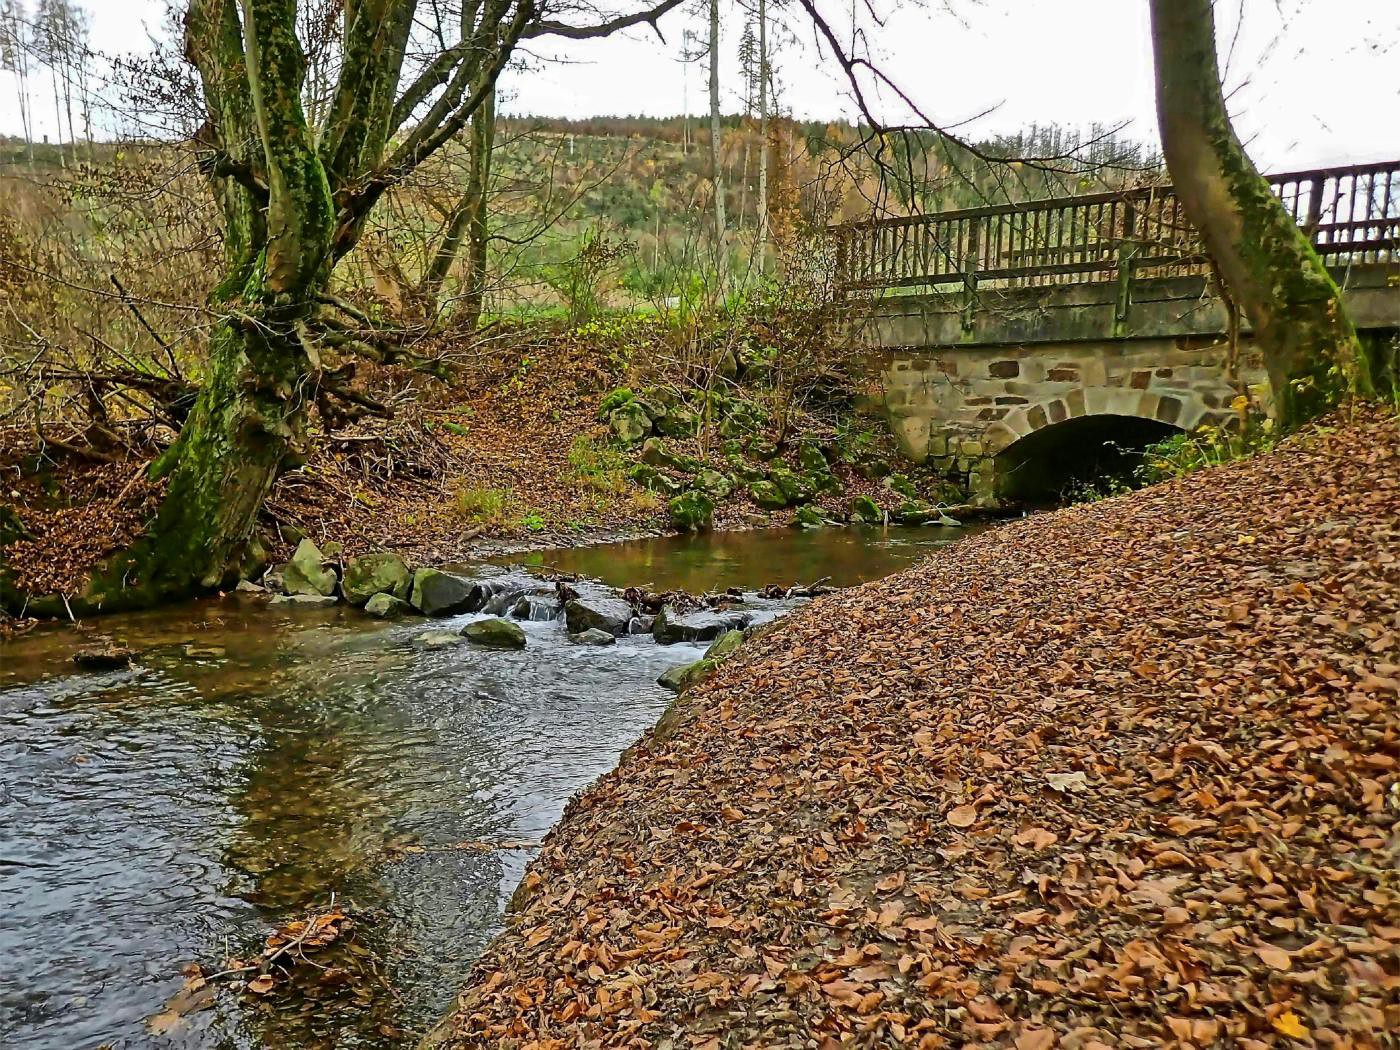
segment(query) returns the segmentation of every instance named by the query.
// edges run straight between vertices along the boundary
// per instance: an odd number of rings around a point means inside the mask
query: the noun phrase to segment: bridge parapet
[[[1231,418],[1230,404],[1241,391],[1268,408],[1270,387],[1248,325],[1232,314],[1216,292],[1202,250],[1169,186],[852,224],[834,228],[842,286],[850,295],[858,342],[884,353],[883,386],[889,422],[905,452],[917,462],[930,462],[979,502],[994,503],[1007,478],[1008,449],[1043,430],[1095,416],[1189,430]],[[1400,162],[1270,175],[1272,188],[1310,236],[1344,292],[1351,317],[1369,338],[1400,332]]]
[[[836,246],[837,283],[844,291],[888,291],[958,285],[967,289],[1025,287],[1113,281],[1133,277],[1167,277],[1207,273],[1209,265],[1198,237],[1186,218],[1171,186],[1146,187],[921,215],[883,218],[831,227]],[[1373,265],[1400,262],[1400,160],[1382,163],[1273,174],[1265,177],[1287,210],[1308,233],[1319,254],[1331,265]]]

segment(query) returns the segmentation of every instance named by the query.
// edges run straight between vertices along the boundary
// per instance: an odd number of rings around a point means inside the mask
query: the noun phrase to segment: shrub
[[[454,497],[454,505],[457,515],[466,521],[476,524],[501,524],[505,519],[505,508],[508,494],[503,490],[479,487],[462,487],[457,490]]]

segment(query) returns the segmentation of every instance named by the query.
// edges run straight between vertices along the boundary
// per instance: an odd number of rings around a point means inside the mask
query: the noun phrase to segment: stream
[[[0,1045],[43,1050],[145,1047],[330,1048],[410,1046],[446,1010],[474,960],[494,932],[536,843],[558,819],[568,798],[601,774],[654,722],[671,698],[654,680],[667,668],[699,658],[703,644],[658,645],[650,636],[629,636],[606,648],[572,644],[558,621],[526,621],[524,651],[416,648],[425,621],[379,622],[343,605],[327,610],[270,609],[258,598],[233,597],[40,629],[0,644]],[[595,576],[610,584],[703,590],[818,580],[848,585],[887,574],[971,529],[782,530],[649,540],[516,556],[514,562]],[[354,932],[305,987],[266,997],[209,991],[197,1010],[180,1001],[183,967],[198,962],[207,973],[258,954],[272,929],[333,902],[350,912]],[[141,653],[129,670],[75,671],[72,651],[111,641]],[[431,623],[454,629],[477,616],[468,614]]]

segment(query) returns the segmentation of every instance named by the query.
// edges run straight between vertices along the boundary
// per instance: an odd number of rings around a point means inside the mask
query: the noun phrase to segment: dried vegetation
[[[611,773],[574,801],[527,874],[506,931],[479,963],[446,1038],[462,1048],[936,1046],[941,1047],[1384,1046],[1400,1031],[1400,889],[1395,876],[1400,793],[1400,444],[1395,418],[1367,415],[1295,436],[1270,453],[1111,500],[1001,527],[936,554],[916,570],[819,600],[743,651],[692,693]]]

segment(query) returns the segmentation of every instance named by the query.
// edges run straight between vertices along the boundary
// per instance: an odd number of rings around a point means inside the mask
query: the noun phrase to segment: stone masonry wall
[[[930,462],[950,479],[964,485],[976,502],[995,503],[997,454],[1033,432],[1074,417],[1089,415],[1122,415],[1152,419],[1190,431],[1205,423],[1220,423],[1232,416],[1229,405],[1239,391],[1228,379],[1229,345],[1210,340],[1164,338],[1070,343],[1045,343],[1019,347],[972,347],[886,351],[882,373],[885,405],[893,432],[905,454],[918,463]],[[1269,387],[1259,353],[1245,340],[1240,347],[1237,371],[1252,398],[1268,407]]]

